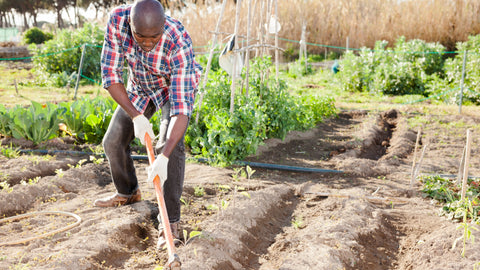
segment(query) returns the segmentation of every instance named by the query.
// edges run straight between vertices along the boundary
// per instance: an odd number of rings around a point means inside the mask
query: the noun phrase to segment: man
[[[201,73],[201,66],[195,61],[191,38],[179,21],[165,15],[162,5],[157,0],[137,0],[131,5],[119,6],[112,11],[106,30],[101,60],[103,86],[119,105],[114,114],[103,140],[104,149],[109,162],[112,178],[117,191],[113,196],[96,200],[93,205],[100,207],[112,207],[134,203],[141,200],[141,196],[129,145],[136,136],[144,145],[145,134],[149,134],[153,141],[154,133],[148,119],[160,108],[162,112],[159,140],[156,146],[157,158],[149,169],[148,181],[152,181],[158,175],[163,186],[165,202],[173,233],[178,239],[178,223],[180,219],[180,198],[183,190],[184,172],[185,168],[184,135],[192,113],[195,95]],[[125,59],[128,65],[129,77],[126,88],[122,78]]]

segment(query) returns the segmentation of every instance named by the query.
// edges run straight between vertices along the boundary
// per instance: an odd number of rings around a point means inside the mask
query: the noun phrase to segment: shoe
[[[128,197],[124,197],[120,195],[117,193],[111,196],[102,199],[98,199],[94,201],[94,206],[101,207],[114,207],[135,203],[141,201],[141,193],[139,189],[137,189],[133,194]]]
[[[156,249],[158,250],[167,248],[167,241],[164,235],[163,225],[159,223],[158,229],[159,227],[159,235]],[[181,242],[179,234],[179,226],[178,222],[176,223],[171,223],[170,226],[173,238],[173,242],[175,246],[178,246]]]

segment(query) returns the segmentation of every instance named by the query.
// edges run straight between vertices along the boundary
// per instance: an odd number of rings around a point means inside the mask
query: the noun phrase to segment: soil
[[[255,172],[247,178],[239,172],[246,167],[217,168],[190,160],[187,164],[183,199],[181,228],[187,233],[177,250],[183,269],[447,269],[473,269],[480,257],[480,244],[467,241],[463,258],[461,241],[452,249],[455,240],[463,235],[458,222],[439,215],[440,205],[422,195],[419,177],[411,183],[411,173],[414,156],[418,164],[422,150],[426,146],[419,174],[457,175],[467,127],[475,129],[480,121],[480,117],[461,115],[423,115],[405,110],[378,111],[345,111],[306,132],[291,132],[285,140],[269,139],[259,148],[257,155],[247,158]],[[152,269],[165,264],[168,256],[165,250],[155,251],[158,235],[158,208],[153,187],[146,182],[146,160],[135,161],[143,197],[141,202],[115,208],[97,208],[93,206],[94,199],[115,193],[107,162],[72,153],[51,151],[51,156],[24,154],[17,158],[0,158],[1,178],[11,187],[0,189],[0,215],[5,218],[27,213],[33,214],[23,219],[0,223],[0,269]],[[468,175],[479,175],[478,144],[474,137]],[[421,118],[422,136],[415,156],[417,131],[410,128],[409,119]],[[51,150],[68,148],[61,146],[70,140],[42,145]],[[15,145],[30,149],[37,147],[16,141]],[[82,221],[77,225],[74,217],[63,212],[76,214]],[[190,239],[188,235],[193,231],[202,235]],[[62,231],[48,236],[41,235],[55,230]],[[38,211],[62,212],[58,214],[45,214]],[[4,144],[9,145],[13,140],[3,139]],[[472,234],[478,238],[479,232],[472,230]],[[71,149],[79,150],[78,146],[70,145]],[[70,224],[73,228],[61,230]]]

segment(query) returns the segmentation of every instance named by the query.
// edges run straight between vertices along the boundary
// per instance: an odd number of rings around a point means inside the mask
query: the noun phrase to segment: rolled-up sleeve
[[[106,89],[110,86],[117,83],[123,83],[123,77],[122,79],[123,71],[124,59],[123,48],[121,45],[121,32],[118,28],[123,24],[121,17],[112,12],[109,19],[106,29],[104,37],[104,42],[101,57],[102,85]]]
[[[194,54],[191,45],[186,45],[185,47],[179,48],[173,53],[170,61],[171,71],[171,78],[169,92],[171,107],[170,115],[186,115],[190,117],[192,114],[195,97],[195,92],[199,84],[201,73],[201,68],[194,59]]]

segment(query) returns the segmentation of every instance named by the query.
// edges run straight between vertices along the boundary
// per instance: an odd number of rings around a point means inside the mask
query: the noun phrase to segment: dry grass
[[[307,42],[340,47],[346,47],[346,41],[348,36],[350,48],[359,48],[363,46],[373,47],[376,40],[387,40],[391,46],[397,38],[402,35],[409,39],[420,39],[430,42],[439,42],[451,50],[455,50],[455,43],[459,41],[465,41],[469,35],[475,35],[480,33],[480,1],[476,0],[407,0],[403,1],[391,0],[278,0],[279,16],[282,26],[279,36],[284,38],[296,40],[300,40],[302,21],[307,20]],[[214,1],[205,0],[206,4],[188,5],[182,14],[174,13],[173,16],[181,19],[192,36],[195,46],[207,45],[212,38],[212,34],[207,31],[214,31],[220,8],[212,8]],[[258,37],[259,26],[265,24],[266,14],[274,14],[267,7],[267,0],[243,0],[242,5],[240,25],[240,34],[246,35],[247,29],[247,5],[250,1],[252,8],[252,36]],[[234,28],[235,18],[235,6],[234,1],[228,1],[220,31],[232,33]],[[308,46],[309,53],[322,53],[326,49],[316,46]],[[285,42],[280,42],[283,48],[287,47]],[[198,51],[208,51],[202,48]]]

